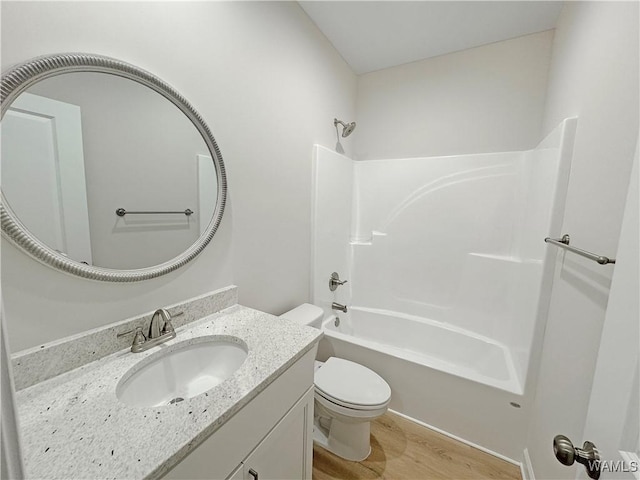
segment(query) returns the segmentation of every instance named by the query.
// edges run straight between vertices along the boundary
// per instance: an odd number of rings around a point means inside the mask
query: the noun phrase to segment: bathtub
[[[323,322],[324,337],[319,348],[319,359],[324,360],[331,356],[345,358],[367,366],[382,376],[393,388],[390,409],[448,435],[518,464],[524,444],[526,407],[523,403],[522,388],[516,374],[509,349],[491,339],[435,321],[391,311],[351,306],[348,313],[328,316]]]
[[[417,364],[422,365],[519,395],[524,392],[517,377],[510,351],[507,347],[491,339],[437,321],[391,311],[352,306],[346,316],[340,316],[336,326],[335,315],[325,321],[323,327],[325,335],[373,349]]]

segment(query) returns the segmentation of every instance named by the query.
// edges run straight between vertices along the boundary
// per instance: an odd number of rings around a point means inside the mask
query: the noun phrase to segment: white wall
[[[234,283],[240,287],[240,303],[277,314],[309,299],[310,211],[311,157],[313,144],[336,145],[333,117],[354,118],[356,77],[295,2],[2,2],[2,69],[40,54],[74,51],[98,53],[131,62],[159,76],[180,91],[199,111],[215,133],[227,167],[230,202],[217,235],[198,258],[182,269],[157,279],[127,285],[88,281],[65,275],[38,264],[3,241],[2,256],[3,293],[11,347],[14,351],[95,327]],[[349,153],[350,143],[345,139],[344,147]]]
[[[358,79],[356,159],[403,158],[523,150],[535,147],[541,139],[541,129],[553,30],[538,33],[361,75]],[[553,125],[559,124],[563,117],[557,119]]]
[[[575,246],[615,258],[634,151],[638,136],[639,35],[639,15],[637,2],[567,2],[560,17],[555,35],[544,126],[546,132],[561,118],[575,115],[579,117],[562,232],[569,233]],[[558,257],[542,353],[536,396],[533,406],[527,445],[536,479],[574,479],[577,467],[565,468],[552,457],[551,441],[557,433],[567,434],[577,445],[588,439],[582,437],[612,274],[614,266],[602,266],[576,255],[557,253]],[[599,439],[588,438],[597,444]]]

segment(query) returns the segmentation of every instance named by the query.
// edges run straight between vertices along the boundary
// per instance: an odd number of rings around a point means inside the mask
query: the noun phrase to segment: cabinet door
[[[306,479],[311,480],[313,419],[313,389],[312,387],[271,431],[246,459],[243,463],[244,480],[295,480]]]

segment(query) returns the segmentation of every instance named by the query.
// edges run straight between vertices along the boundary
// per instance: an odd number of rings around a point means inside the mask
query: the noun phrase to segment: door
[[[9,205],[27,228],[47,246],[77,261],[92,263],[84,161],[80,107],[40,96],[24,93],[14,101],[2,121],[2,188]],[[28,189],[22,188],[27,181],[33,187]]]
[[[12,369],[4,316],[2,306],[2,298],[0,293],[0,413],[0,476],[1,480],[10,479],[18,480],[24,478],[24,468],[21,453],[15,396],[15,386],[12,375]]]
[[[640,294],[639,271],[640,219],[638,186],[640,173],[637,148],[624,216],[616,262],[605,319],[586,423],[583,437],[596,445],[600,455],[601,479],[640,479],[639,448],[639,415],[640,405],[639,392]],[[584,469],[579,468],[578,478],[587,478]]]

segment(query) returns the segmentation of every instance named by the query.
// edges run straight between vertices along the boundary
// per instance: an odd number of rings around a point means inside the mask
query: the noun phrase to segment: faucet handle
[[[172,333],[176,332],[171,322],[171,317],[169,317],[165,322],[161,332],[162,334],[163,335]]]
[[[143,333],[141,325],[135,328],[135,330],[131,330],[117,334],[118,338],[134,333],[135,333],[134,338],[132,344],[132,349],[137,346],[144,344],[147,340]]]
[[[333,272],[330,277],[329,280],[329,287],[330,291],[334,291],[336,290],[338,286],[344,285],[347,281],[348,280],[341,281],[338,273],[337,272]]]
[[[146,337],[144,335],[142,331],[142,327],[140,326],[136,328],[136,329],[132,346],[133,347],[141,345],[146,341]]]

